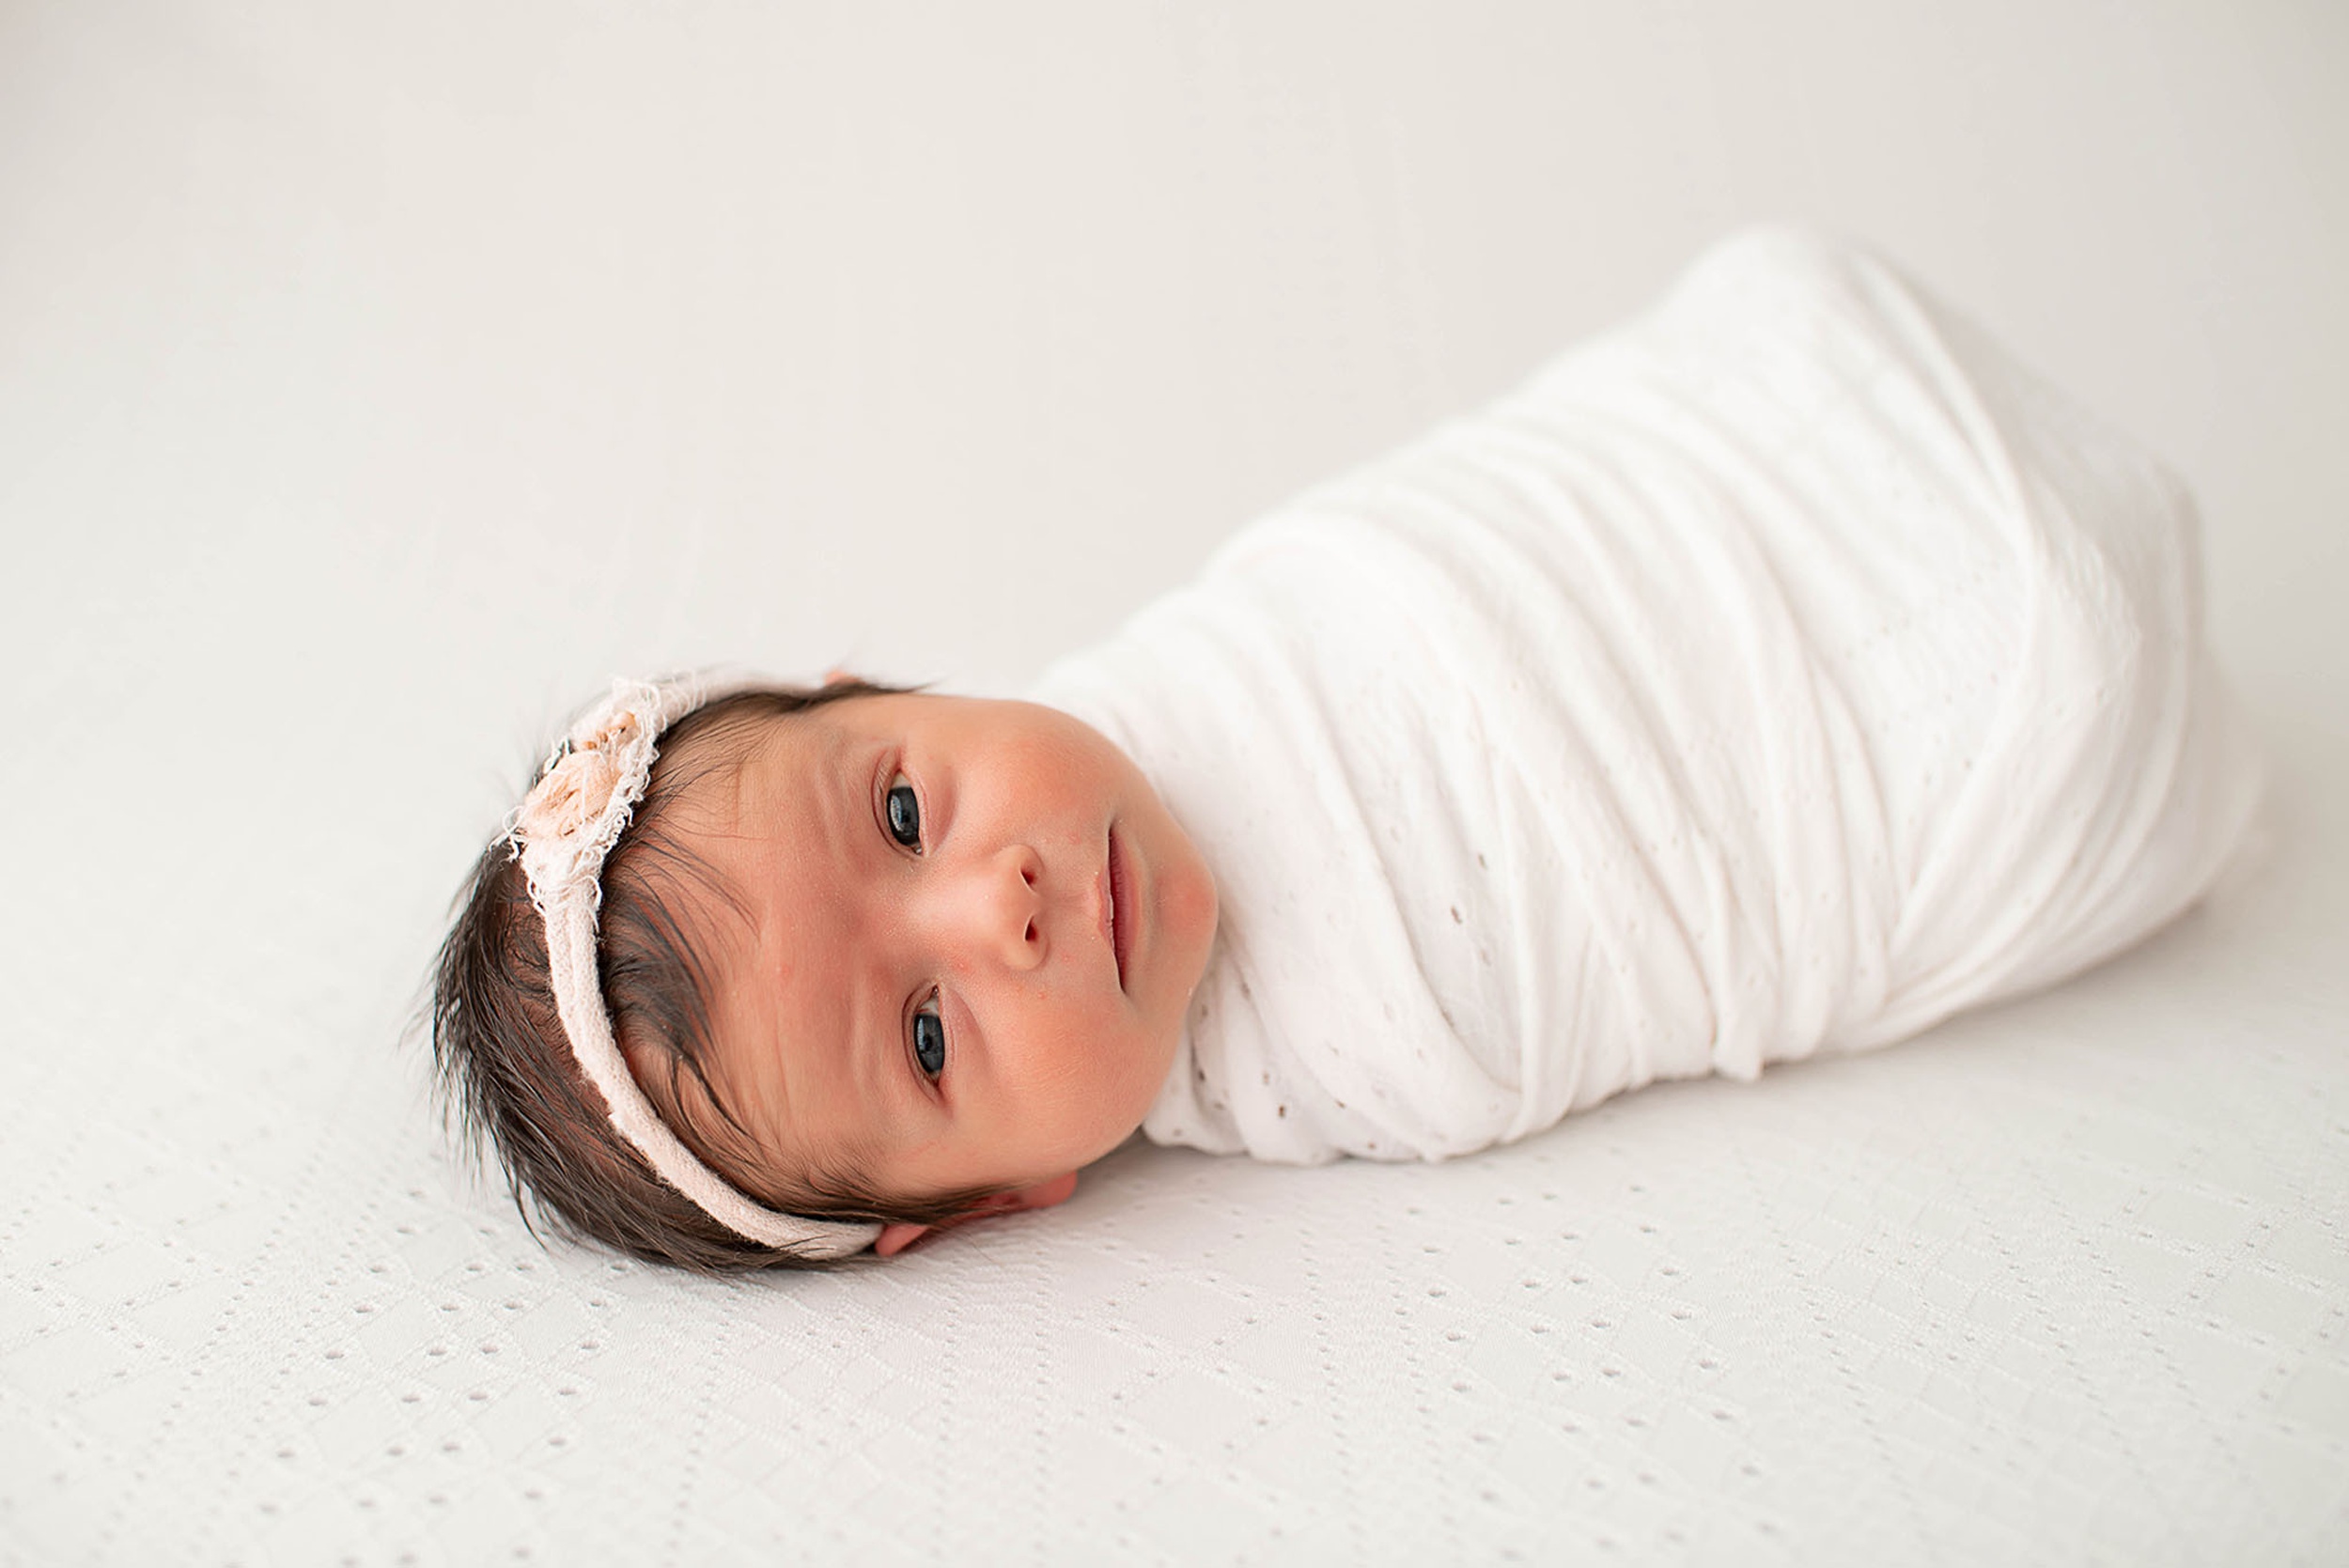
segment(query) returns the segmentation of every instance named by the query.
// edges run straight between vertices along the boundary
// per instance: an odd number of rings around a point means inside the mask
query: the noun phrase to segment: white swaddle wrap
[[[1200,846],[1222,891],[1222,924],[1174,1070],[1144,1124],[1151,1139],[1275,1159],[1444,1157],[1524,1135],[1628,1087],[1895,1041],[1969,1005],[2051,983],[2143,937],[2206,889],[2246,826],[2260,788],[2259,759],[2203,650],[2196,514],[2180,483],[1873,256],[1797,233],[1762,231],[1709,252],[1648,316],[1557,361],[1516,394],[1260,520],[1106,644],[1054,666],[1034,695],[1092,722],[1134,756]]]

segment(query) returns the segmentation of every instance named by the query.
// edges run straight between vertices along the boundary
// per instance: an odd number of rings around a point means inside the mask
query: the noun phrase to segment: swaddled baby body
[[[839,679],[815,691],[677,695],[583,725],[480,867],[439,975],[435,1039],[448,1081],[524,1190],[559,1224],[630,1250],[711,1268],[894,1250],[943,1222],[1066,1198],[1078,1169],[1131,1135],[1281,1160],[1447,1157],[1528,1135],[1625,1088],[1904,1039],[1959,1009],[2054,982],[2141,938],[2205,891],[2242,833],[2260,788],[2257,756],[2202,648],[2195,514],[2176,480],[1865,252],[1769,230],[1709,252],[1648,315],[1555,363],[1516,394],[1260,520],[1105,644],[1055,666],[1025,705],[887,691]],[[596,783],[581,827],[546,807],[566,772]],[[562,833],[601,847],[549,866]]]

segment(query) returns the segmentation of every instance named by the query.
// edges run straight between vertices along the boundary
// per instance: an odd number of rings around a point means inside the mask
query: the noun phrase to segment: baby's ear
[[[953,1219],[931,1225],[895,1223],[885,1225],[874,1245],[875,1253],[883,1257],[894,1256],[928,1233],[949,1228],[984,1216],[1057,1205],[1073,1194],[1078,1183],[1078,1174],[1073,1172],[1019,1189],[990,1195]]]
[[[822,684],[827,687],[854,683],[863,678],[845,669],[836,666],[827,670]]]

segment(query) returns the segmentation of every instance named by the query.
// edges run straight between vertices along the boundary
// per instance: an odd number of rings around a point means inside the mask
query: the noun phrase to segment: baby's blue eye
[[[915,1013],[912,1022],[912,1034],[917,1063],[926,1076],[934,1079],[940,1076],[945,1063],[946,1043],[944,1025],[937,1011],[937,999],[934,993]]]
[[[885,805],[889,833],[901,846],[916,850],[921,849],[921,824],[919,801],[914,790],[902,774],[896,776],[887,793]]]

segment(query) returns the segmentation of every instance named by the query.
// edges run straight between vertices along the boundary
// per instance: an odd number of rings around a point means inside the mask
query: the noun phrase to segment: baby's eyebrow
[[[816,801],[821,831],[819,837],[836,863],[846,848],[843,794],[847,792],[850,807],[862,792],[848,763],[849,738],[820,713],[812,716],[819,744],[811,764],[812,778],[823,782],[810,791]],[[845,814],[852,820],[853,811]]]

